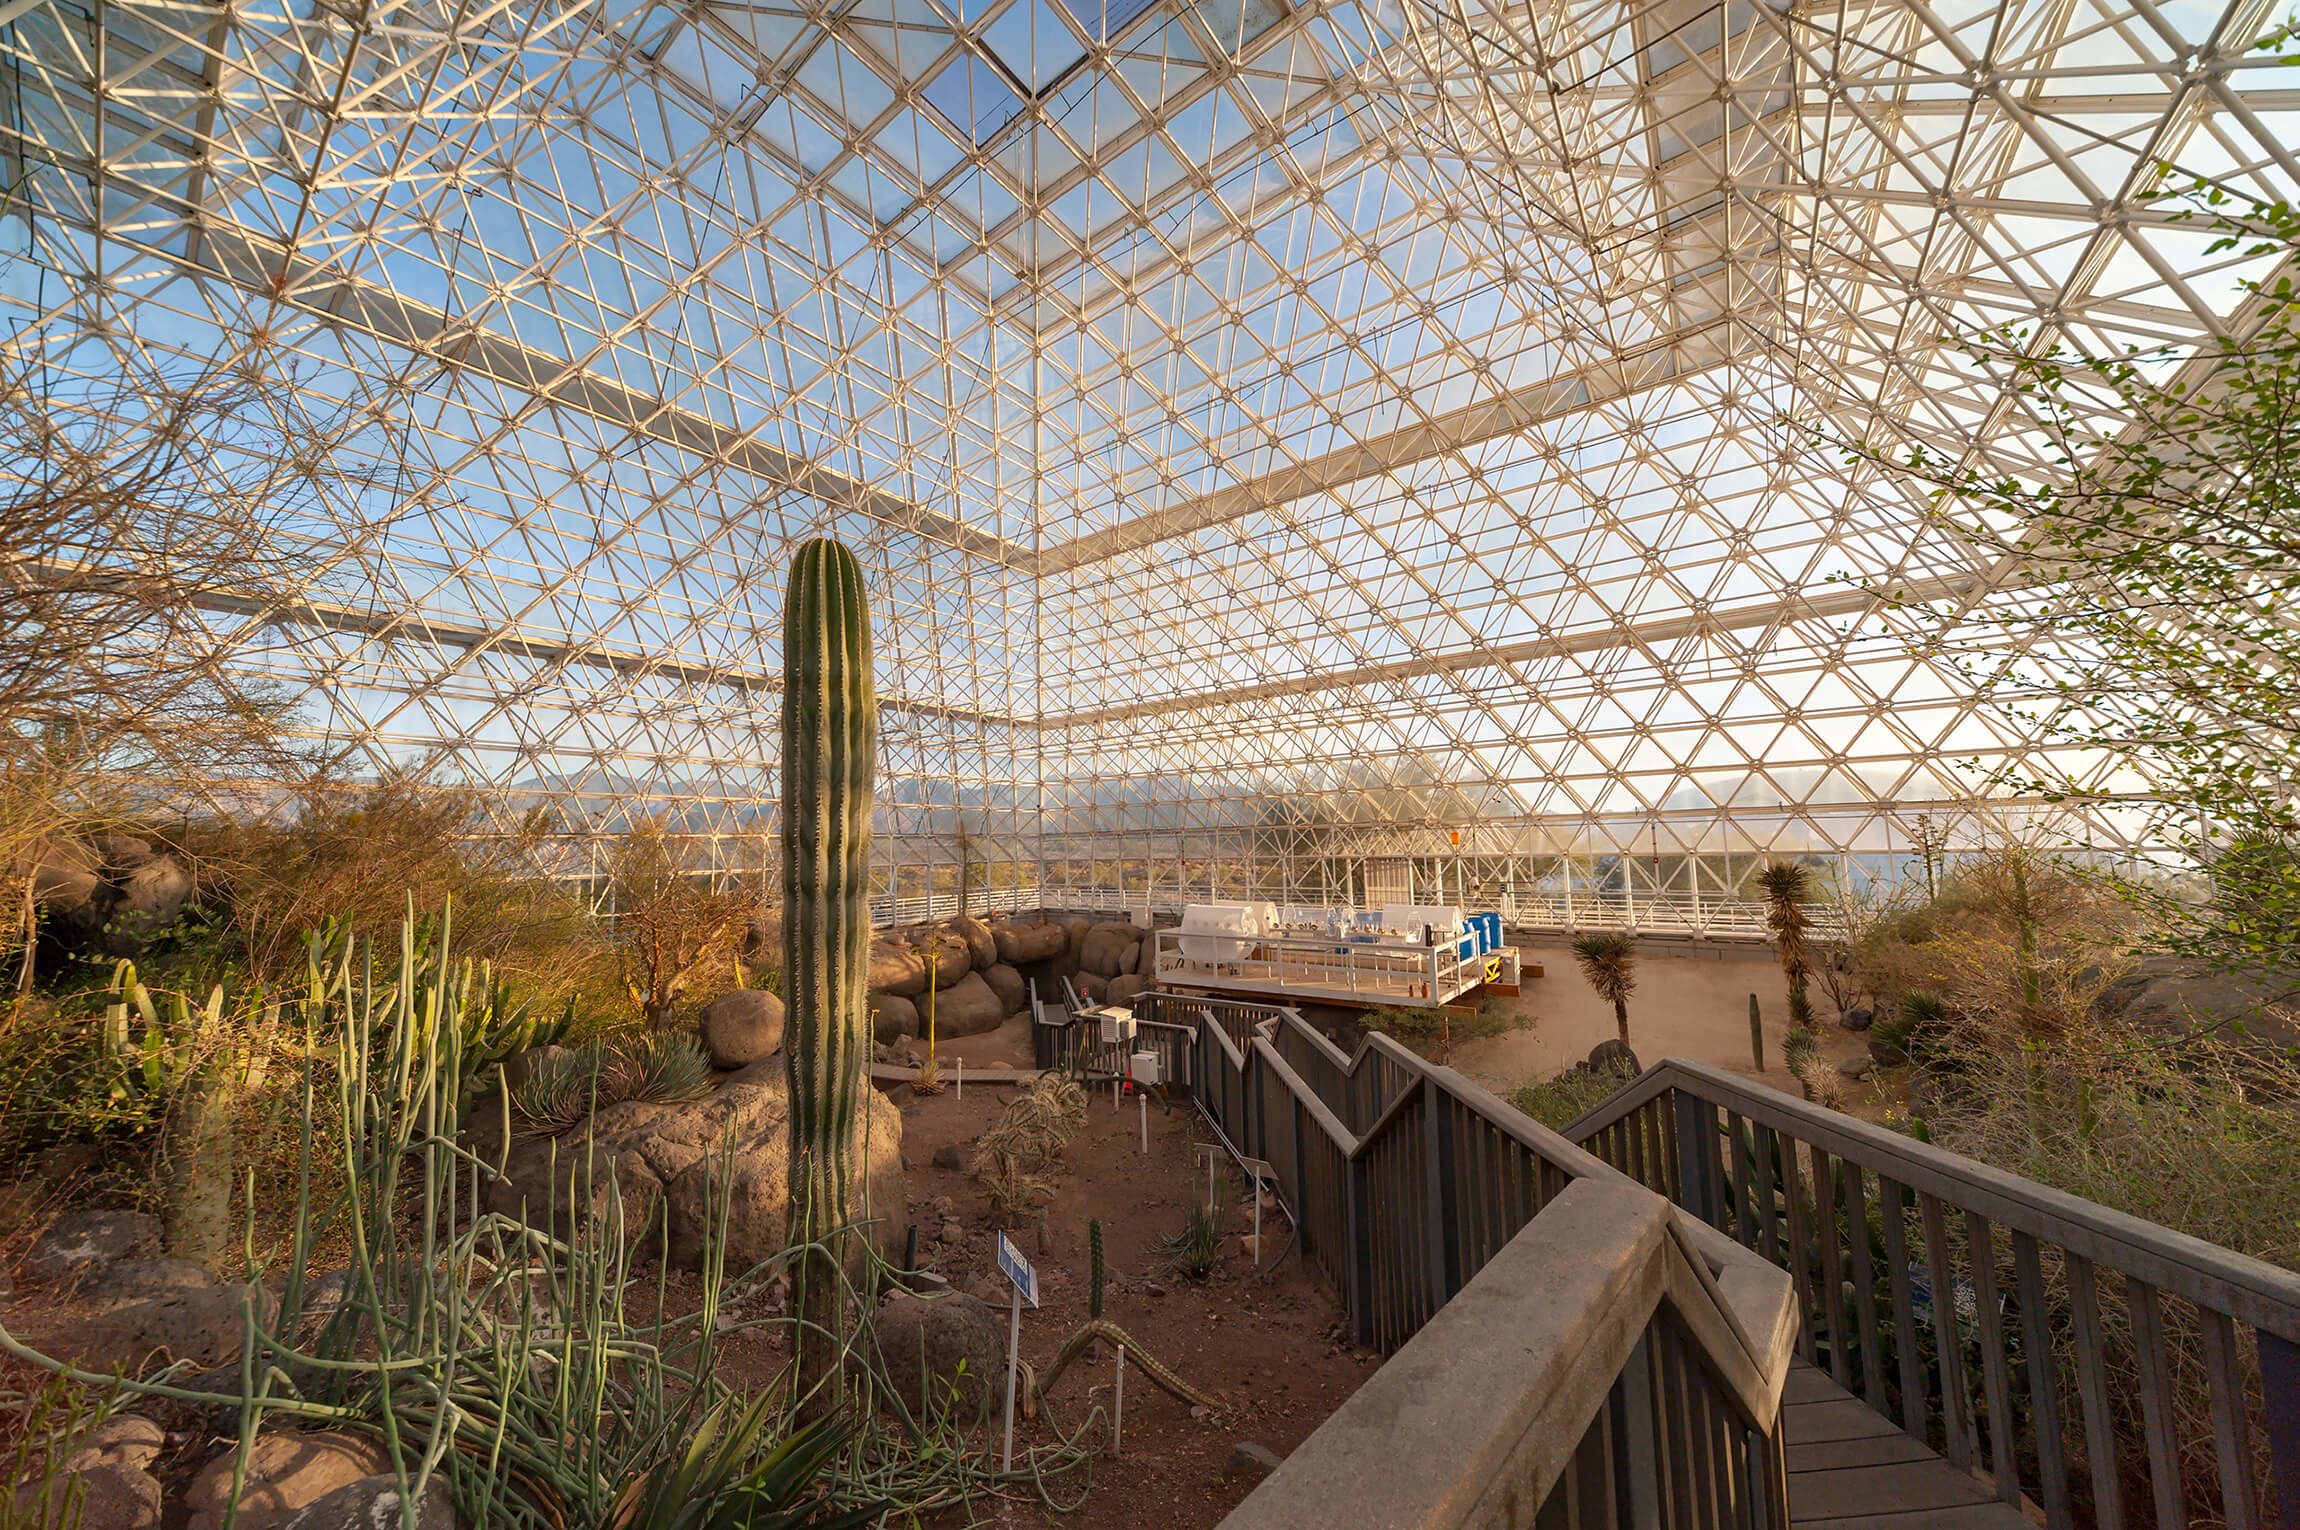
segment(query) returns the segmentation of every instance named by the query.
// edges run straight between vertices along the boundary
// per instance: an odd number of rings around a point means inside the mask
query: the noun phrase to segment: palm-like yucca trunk
[[[1769,863],[1757,878],[1767,903],[1767,923],[1774,936],[1778,957],[1785,976],[1791,1023],[1799,1027],[1810,1025],[1808,919],[1801,905],[1809,895],[1810,878],[1806,868],[1793,862]]]
[[[877,721],[869,619],[861,572],[854,555],[836,542],[815,539],[798,550],[787,593],[782,710],[782,854],[785,999],[790,1013],[786,1053],[790,1090],[789,1199],[792,1243],[823,1243],[827,1251],[802,1261],[795,1273],[801,1329],[795,1345],[800,1388],[811,1389],[830,1372],[844,1329],[843,1277],[835,1244],[849,1208],[850,1157],[870,1034],[866,997],[869,941],[868,874]]]

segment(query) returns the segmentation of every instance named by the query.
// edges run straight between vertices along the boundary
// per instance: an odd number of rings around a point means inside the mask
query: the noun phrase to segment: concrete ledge
[[[1442,1530],[1529,1525],[1583,1437],[1664,1295],[1669,1209],[1658,1197],[1624,1181],[1589,1178],[1571,1183],[1223,1522],[1223,1530],[1301,1530],[1328,1526],[1367,1530]]]

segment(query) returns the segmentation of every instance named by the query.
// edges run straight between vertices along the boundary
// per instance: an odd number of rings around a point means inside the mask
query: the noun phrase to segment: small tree
[[[1634,938],[1626,933],[1609,931],[1584,934],[1573,940],[1571,950],[1585,979],[1600,998],[1613,1005],[1619,1041],[1626,1046],[1630,1041],[1627,1001],[1636,987],[1636,954]]]
[[[733,944],[748,914],[749,900],[710,888],[696,879],[671,835],[658,820],[648,820],[632,827],[616,845],[609,861],[609,881],[614,900],[617,943],[628,993],[650,1027],[662,1027],[704,963]]]
[[[1787,984],[1791,1026],[1808,1029],[1812,1020],[1808,984],[1811,973],[1810,922],[1802,906],[1810,897],[1810,874],[1806,867],[1793,862],[1773,861],[1760,872],[1757,881],[1767,907],[1767,926],[1772,932],[1778,956]]]

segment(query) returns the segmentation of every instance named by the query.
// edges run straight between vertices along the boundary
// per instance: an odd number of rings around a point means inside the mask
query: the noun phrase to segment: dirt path
[[[1631,1045],[1647,1065],[1672,1056],[1712,1065],[1796,1093],[1797,1085],[1781,1064],[1781,1045],[1788,1029],[1786,984],[1770,949],[1759,945],[1648,941],[1640,946],[1637,989],[1629,1004]],[[1460,1046],[1452,1056],[1453,1067],[1502,1094],[1532,1080],[1545,1079],[1586,1058],[1593,1046],[1616,1035],[1614,1015],[1581,978],[1565,941],[1520,941],[1525,962],[1543,964],[1546,976],[1526,982],[1520,998],[1495,1001],[1496,1010],[1530,1022],[1523,1028]],[[1834,1061],[1865,1054],[1864,1042],[1837,1026],[1834,1008],[1817,988],[1812,995],[1817,1014],[1815,1029],[1825,1055]],[[1765,1029],[1767,1070],[1760,1074],[1752,1066],[1746,1006],[1751,993],[1758,997]]]
[[[1185,1104],[1164,1115],[1151,1105],[1149,1155],[1141,1152],[1140,1111],[1130,1098],[1114,1111],[1107,1088],[1094,1098],[1070,1147],[1042,1240],[1026,1232],[1017,1239],[1039,1269],[1044,1307],[1024,1313],[1023,1356],[1042,1367],[1088,1314],[1088,1220],[1102,1221],[1109,1271],[1105,1313],[1191,1385],[1221,1396],[1230,1408],[1225,1418],[1198,1418],[1128,1368],[1122,1455],[1097,1460],[1086,1507],[1057,1521],[1084,1530],[1183,1530],[1217,1523],[1253,1485],[1223,1476],[1233,1444],[1250,1440],[1284,1457],[1371,1373],[1378,1358],[1336,1341],[1341,1312],[1321,1277],[1291,1253],[1266,1285],[1254,1275],[1240,1241],[1251,1215],[1225,1171],[1232,1208],[1220,1266],[1204,1284],[1159,1272],[1153,1244],[1182,1225],[1205,1177],[1192,1169],[1192,1143],[1209,1140],[1203,1121]],[[962,1102],[954,1091],[914,1101],[903,1110],[909,1200],[923,1240],[933,1237],[938,1199],[946,1196],[965,1232],[956,1244],[922,1243],[922,1263],[1003,1307],[1007,1290],[994,1271],[994,1227],[983,1190],[965,1170],[932,1167],[937,1148],[969,1144],[1011,1097],[1012,1089],[969,1087]],[[1108,1353],[1072,1364],[1053,1391],[1050,1417],[1074,1431],[1094,1408],[1110,1409],[1114,1366]],[[954,1043],[970,1062],[1005,1061],[1013,1039],[1002,1035]],[[992,1512],[993,1523],[1040,1524],[1056,1518],[1036,1506],[1009,1505]],[[1017,1446],[1054,1439],[1045,1422],[1018,1430]],[[1269,1212],[1265,1223],[1273,1253],[1286,1236],[1283,1220]]]

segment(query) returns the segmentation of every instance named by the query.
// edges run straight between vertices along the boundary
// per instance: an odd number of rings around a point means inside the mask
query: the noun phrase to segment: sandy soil
[[[1796,1094],[1797,1084],[1781,1065],[1781,1046],[1788,1027],[1786,987],[1770,948],[1753,944],[1647,941],[1640,945],[1637,990],[1629,1002],[1631,1044],[1645,1065],[1673,1056],[1715,1066]],[[1520,941],[1525,962],[1543,964],[1545,976],[1525,982],[1520,998],[1493,1000],[1493,1011],[1524,1021],[1524,1028],[1459,1046],[1450,1060],[1458,1070],[1499,1093],[1551,1076],[1586,1058],[1593,1046],[1616,1035],[1614,1015],[1582,979],[1565,942]],[[1835,1062],[1866,1054],[1863,1041],[1839,1028],[1824,994],[1813,992],[1823,1053]],[[1753,1069],[1746,1009],[1751,993],[1758,997],[1766,1038],[1766,1071]]]
[[[1290,1252],[1267,1283],[1255,1275],[1240,1242],[1252,1215],[1224,1170],[1231,1231],[1220,1267],[1204,1284],[1160,1273],[1153,1244],[1182,1225],[1190,1204],[1204,1193],[1204,1170],[1193,1168],[1192,1144],[1208,1137],[1193,1109],[1149,1107],[1150,1154],[1141,1153],[1140,1108],[1129,1098],[1116,1109],[1104,1089],[1072,1143],[1043,1237],[1018,1235],[1040,1273],[1043,1307],[1023,1315],[1025,1359],[1044,1366],[1088,1314],[1088,1219],[1102,1220],[1109,1271],[1105,1313],[1190,1384],[1223,1399],[1225,1414],[1200,1419],[1128,1368],[1122,1454],[1097,1460],[1084,1510],[1058,1518],[1038,1505],[1014,1503],[990,1510],[993,1523],[1074,1525],[1087,1530],[1208,1526],[1218,1522],[1254,1485],[1223,1477],[1232,1445],[1249,1440],[1285,1456],[1370,1374],[1379,1358],[1339,1341],[1340,1309],[1322,1280]],[[969,1087],[962,1102],[953,1091],[913,1101],[903,1108],[909,1197],[923,1240],[931,1239],[945,1197],[965,1230],[956,1244],[922,1242],[922,1265],[1003,1306],[1007,1289],[994,1270],[995,1230],[984,1193],[968,1173],[931,1166],[937,1147],[970,1144],[1013,1094],[1007,1087]],[[1073,1364],[1052,1391],[1050,1417],[1017,1431],[1017,1450],[1054,1441],[1049,1422],[1077,1431],[1093,1410],[1110,1408],[1114,1367],[1109,1353]],[[992,1036],[967,1038],[943,1053],[946,1079],[953,1051],[983,1065],[1027,1060],[1027,1033],[1012,1024]],[[1284,1221],[1273,1211],[1265,1214],[1265,1235],[1273,1254],[1287,1237]]]

